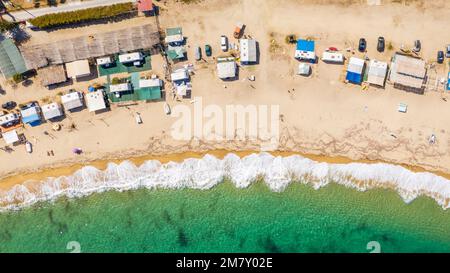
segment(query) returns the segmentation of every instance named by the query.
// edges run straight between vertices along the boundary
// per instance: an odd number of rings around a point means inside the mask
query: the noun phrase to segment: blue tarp
[[[300,39],[297,42],[297,50],[304,51],[309,51],[311,52],[315,50],[315,42],[313,41],[311,41]]]
[[[350,72],[348,71],[346,76],[346,80],[348,80],[348,81],[353,83],[360,84],[362,81],[362,74],[354,73],[355,72]]]
[[[450,71],[448,74],[447,90],[449,90],[450,92]]]

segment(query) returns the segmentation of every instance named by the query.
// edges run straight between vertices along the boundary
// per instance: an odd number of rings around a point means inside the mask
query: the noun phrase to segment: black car
[[[9,101],[7,102],[3,104],[2,103],[2,108],[7,110],[11,110],[15,108],[17,104],[13,101]]]
[[[377,49],[379,52],[383,52],[385,49],[385,41],[384,37],[380,37],[379,36],[377,45]]]
[[[438,51],[437,58],[437,62],[441,64],[444,62],[444,52],[442,51]]]
[[[366,50],[366,48],[367,44],[365,39],[363,38],[362,37],[359,41],[358,51],[359,50],[361,52],[365,52]]]

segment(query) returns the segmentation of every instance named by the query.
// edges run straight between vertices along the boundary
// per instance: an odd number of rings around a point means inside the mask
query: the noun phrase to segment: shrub
[[[112,18],[121,14],[129,12],[135,9],[134,5],[130,2],[131,3],[124,3],[86,9],[68,12],[57,13],[44,15],[29,20],[30,23],[36,27],[43,28],[47,28],[69,24],[85,22],[93,20]]]
[[[18,24],[11,22],[10,22],[3,20],[4,21],[0,21],[0,32],[2,32],[10,30],[14,28]]]
[[[14,74],[13,77],[13,81],[16,83],[18,83],[24,80],[24,76],[21,74]]]

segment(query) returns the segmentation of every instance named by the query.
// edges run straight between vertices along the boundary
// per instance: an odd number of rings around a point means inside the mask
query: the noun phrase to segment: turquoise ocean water
[[[281,193],[273,192],[262,182],[255,183],[245,189],[238,189],[228,181],[207,190],[181,189],[173,190],[151,190],[145,189],[121,192],[112,191],[75,199],[61,198],[55,202],[43,202],[16,212],[5,212],[0,214],[0,252],[69,252],[68,243],[72,241],[78,242],[82,252],[367,252],[367,242],[374,241],[380,242],[381,252],[450,252],[450,211],[443,210],[431,198],[421,197],[407,205],[394,191],[380,189],[360,192],[334,183],[315,191],[311,186],[294,183]]]

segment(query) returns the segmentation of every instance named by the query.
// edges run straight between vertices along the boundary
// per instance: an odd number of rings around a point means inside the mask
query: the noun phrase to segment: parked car
[[[210,57],[212,55],[212,51],[211,46],[207,44],[206,46],[205,44],[205,52],[206,56]]]
[[[449,58],[450,58],[450,44],[448,44],[446,48],[446,57]]]
[[[444,62],[444,52],[442,51],[438,51],[437,56],[437,62],[441,64]]]
[[[378,37],[377,49],[379,52],[383,52],[385,49],[385,41],[384,37]]]
[[[201,60],[202,56],[201,52],[201,48],[200,47],[196,47],[195,50],[195,58],[197,61]]]
[[[366,50],[367,44],[365,39],[363,38],[362,37],[359,41],[358,50],[361,52],[365,52]]]
[[[421,44],[420,40],[415,40],[414,42],[414,46],[412,50],[415,52],[420,52],[421,48]]]
[[[17,103],[13,101],[9,101],[7,102],[3,104],[2,103],[2,108],[7,110],[11,110],[15,108],[17,104],[15,104]]]
[[[222,51],[226,52],[228,49],[228,38],[224,35],[222,35],[221,38],[221,47]]]

